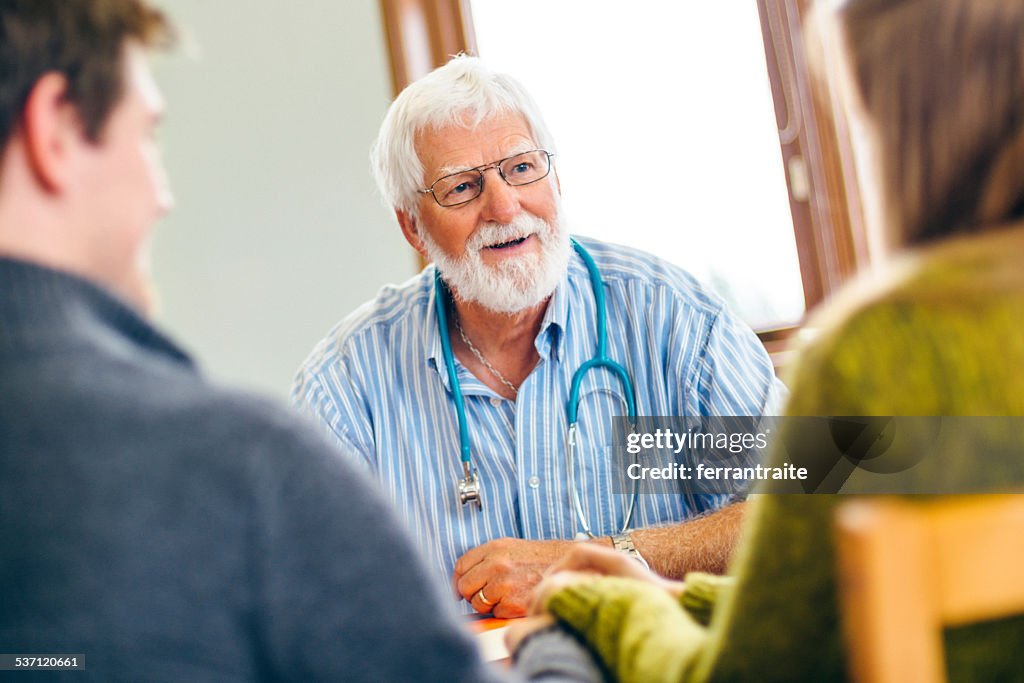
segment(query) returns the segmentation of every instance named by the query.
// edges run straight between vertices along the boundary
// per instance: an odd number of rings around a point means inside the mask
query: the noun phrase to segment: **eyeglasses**
[[[442,177],[436,180],[430,187],[417,190],[421,194],[430,193],[438,204],[443,207],[451,207],[469,202],[479,197],[483,190],[484,180],[484,171],[495,167],[503,180],[510,186],[522,186],[536,182],[546,177],[549,173],[553,154],[541,149],[537,149],[517,154],[495,162]]]

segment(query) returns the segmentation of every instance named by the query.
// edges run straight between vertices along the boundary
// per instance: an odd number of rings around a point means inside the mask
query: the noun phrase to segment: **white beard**
[[[513,314],[538,305],[550,296],[566,274],[570,255],[569,233],[558,224],[552,225],[529,212],[522,212],[509,224],[483,226],[473,233],[466,246],[466,254],[459,258],[452,258],[424,231],[419,232],[428,257],[433,262],[457,299],[478,304],[496,313]],[[541,244],[540,252],[504,259],[497,266],[489,266],[481,259],[481,250],[487,246],[536,234]]]

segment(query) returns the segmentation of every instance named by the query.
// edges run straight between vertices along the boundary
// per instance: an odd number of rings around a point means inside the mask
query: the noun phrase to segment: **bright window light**
[[[514,3],[474,0],[472,10],[480,54],[494,67],[520,79],[537,99],[558,145],[557,166],[569,228],[572,232],[639,247],[675,262],[718,291],[755,328],[795,324],[804,313],[803,293],[756,3],[750,2],[673,3],[660,0],[632,0],[629,4],[604,0],[518,0]],[[609,158],[629,158],[629,175],[611,178],[606,173]]]

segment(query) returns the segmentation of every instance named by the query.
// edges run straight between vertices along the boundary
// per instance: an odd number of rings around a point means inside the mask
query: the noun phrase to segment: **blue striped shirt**
[[[574,252],[565,278],[553,294],[534,344],[541,360],[521,386],[516,401],[501,398],[455,360],[465,401],[473,458],[481,480],[483,510],[459,503],[455,482],[461,477],[457,417],[442,354],[433,299],[433,265],[400,286],[387,286],[372,300],[343,320],[315,348],[298,373],[292,392],[292,401],[318,418],[344,450],[370,470],[404,515],[425,550],[448,582],[457,559],[469,549],[496,538],[568,539],[578,531],[567,484],[565,407],[573,373],[596,352],[595,301],[587,270]],[[776,415],[785,389],[775,377],[769,358],[752,330],[726,309],[721,300],[676,266],[637,250],[580,238],[600,268],[606,296],[609,356],[626,366],[636,387],[638,415]],[[595,535],[618,533],[629,497],[614,493],[611,463],[613,416],[626,414],[623,390],[617,378],[604,369],[587,372],[580,394],[580,447],[576,468],[577,488]],[[679,520],[722,506],[728,496],[691,494],[677,488],[665,494],[639,495],[632,526],[638,528]]]

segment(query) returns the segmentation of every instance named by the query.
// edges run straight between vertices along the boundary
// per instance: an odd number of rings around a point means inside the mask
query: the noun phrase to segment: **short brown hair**
[[[0,150],[5,148],[22,115],[28,97],[37,81],[47,73],[56,72],[64,75],[68,82],[66,98],[77,108],[86,136],[93,141],[98,140],[109,115],[123,93],[123,50],[127,41],[136,40],[146,47],[171,45],[174,31],[163,13],[140,0],[0,0]]]
[[[877,135],[882,199],[890,242],[915,245],[957,233],[979,232],[1024,218],[1024,3],[1020,0],[848,0],[839,12],[838,23],[859,97]]]

